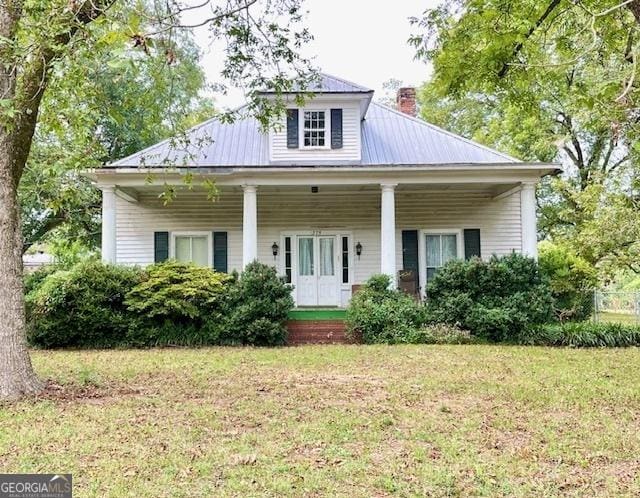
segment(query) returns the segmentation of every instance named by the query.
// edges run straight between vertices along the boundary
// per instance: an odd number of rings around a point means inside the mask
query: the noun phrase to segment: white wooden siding
[[[318,230],[334,233],[346,230],[352,234],[352,252],[358,241],[363,247],[361,259],[354,258],[353,283],[360,283],[380,270],[380,192],[376,189],[358,191],[354,189],[328,190],[321,187],[319,193],[313,194],[307,189],[274,191],[258,188],[258,259],[264,263],[275,264],[271,247],[274,242],[281,243],[280,232]],[[238,189],[222,190],[219,200],[214,203],[207,201],[204,192],[180,192],[175,200],[166,207],[153,193],[140,193],[139,203],[133,204],[117,197],[117,262],[124,264],[150,264],[154,260],[153,235],[154,231],[210,231],[219,230],[228,232],[228,270],[240,270],[242,263],[242,192]],[[405,229],[476,228],[481,229],[481,250],[484,258],[521,250],[520,197],[518,193],[494,202],[487,193],[479,191],[411,190],[398,189],[396,193],[397,267],[402,268],[402,242],[401,231]]]
[[[283,118],[279,130],[270,132],[270,161],[297,162],[304,161],[334,161],[349,160],[358,161],[361,157],[361,141],[360,110],[358,102],[321,100],[316,103],[310,102],[300,111],[299,124],[300,131],[304,125],[302,110],[326,110],[327,127],[326,140],[330,146],[331,135],[329,126],[330,108],[343,108],[343,146],[339,149],[304,149],[301,143],[298,149],[287,149],[287,142],[286,118]]]

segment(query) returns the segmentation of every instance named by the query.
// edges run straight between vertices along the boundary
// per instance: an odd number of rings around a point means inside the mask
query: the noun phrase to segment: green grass
[[[598,321],[609,322],[635,324],[640,324],[640,320],[637,315],[633,314],[622,313],[608,312],[598,312]]]
[[[0,468],[4,472],[72,472],[76,497],[305,496],[509,496],[536,497],[563,496],[638,496],[640,492],[640,349],[581,350],[491,346],[316,346],[278,349],[171,349],[144,351],[33,352],[35,369],[52,384],[48,393],[38,399],[0,406]]]

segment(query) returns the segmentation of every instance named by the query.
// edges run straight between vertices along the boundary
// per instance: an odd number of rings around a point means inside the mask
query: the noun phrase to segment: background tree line
[[[564,246],[597,267],[603,280],[609,280],[623,272],[640,272],[640,225],[638,119],[638,66],[640,35],[640,2],[613,0],[509,0],[453,0],[412,19],[415,34],[410,39],[418,56],[433,65],[433,77],[419,91],[420,113],[424,119],[525,160],[563,163],[564,175],[544,179],[538,190],[540,235]]]

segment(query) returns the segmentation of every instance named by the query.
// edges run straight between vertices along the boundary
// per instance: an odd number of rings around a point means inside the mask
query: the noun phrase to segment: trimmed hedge
[[[211,269],[182,264],[172,261],[150,266],[146,269],[108,265],[95,261],[81,263],[69,269],[43,272],[29,282],[27,296],[28,339],[31,345],[46,348],[61,348],[66,347],[89,348],[138,347],[177,345],[188,346],[234,344],[267,346],[284,344],[286,338],[286,322],[288,313],[293,306],[291,287],[281,282],[273,268],[256,263],[250,264],[240,277],[218,273]]]
[[[513,253],[502,257],[493,256],[488,262],[475,258],[465,261],[458,260],[452,261],[439,270],[427,287],[427,310],[430,323],[443,323],[456,326],[469,331],[479,338],[497,342],[513,340],[534,324],[547,323],[554,321],[552,294],[534,259]]]
[[[525,345],[583,347],[619,347],[640,346],[640,325],[602,322],[585,322],[569,322],[541,325],[532,328],[517,339],[519,343]]]
[[[143,279],[141,269],[128,267],[105,265],[98,261],[85,261],[67,270],[60,270],[50,274],[31,287],[31,291],[26,296],[28,340],[33,345],[46,348],[75,347],[111,347],[125,343],[129,328],[134,318],[125,303],[125,295]]]

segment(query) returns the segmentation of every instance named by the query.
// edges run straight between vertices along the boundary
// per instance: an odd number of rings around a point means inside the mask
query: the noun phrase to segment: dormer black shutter
[[[291,148],[295,149],[299,147],[298,114],[298,109],[287,109],[287,148]]]
[[[338,149],[343,147],[343,114],[342,109],[331,109],[331,149]]]

